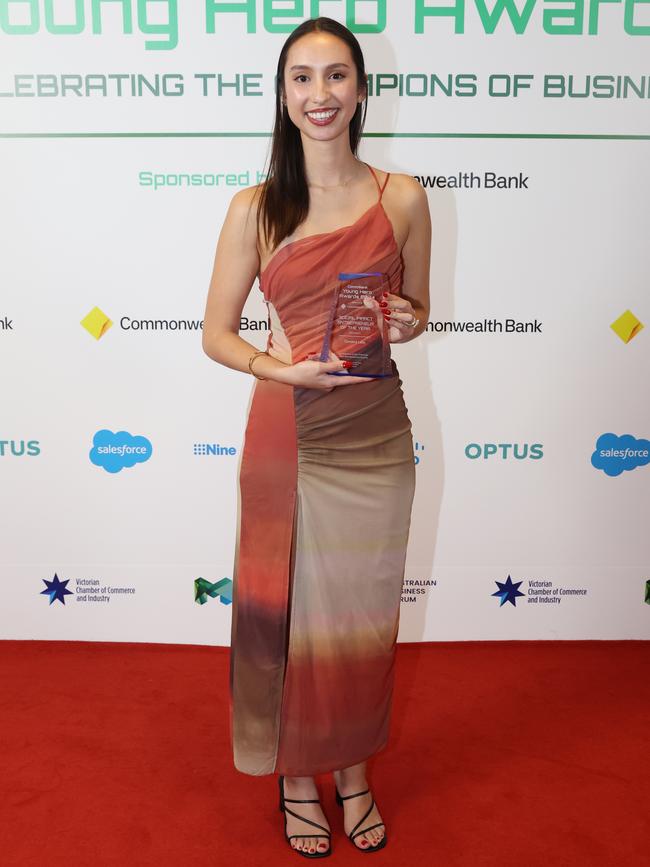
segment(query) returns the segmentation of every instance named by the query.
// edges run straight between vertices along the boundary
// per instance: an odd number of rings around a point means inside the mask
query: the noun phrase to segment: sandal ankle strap
[[[367,789],[361,792],[346,796],[341,796],[337,788],[337,794],[339,794],[339,799],[344,800],[360,796],[369,793],[370,789]]]

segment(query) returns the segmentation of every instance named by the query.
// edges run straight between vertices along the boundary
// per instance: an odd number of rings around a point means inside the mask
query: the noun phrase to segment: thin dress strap
[[[379,201],[381,201],[382,197],[390,176],[390,172],[387,172],[385,180],[383,186],[381,186],[374,170],[369,164],[365,163],[369,169],[373,176],[377,185],[379,192]]]

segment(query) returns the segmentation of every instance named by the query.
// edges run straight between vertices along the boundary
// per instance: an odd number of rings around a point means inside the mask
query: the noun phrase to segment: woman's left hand
[[[389,342],[394,343],[404,342],[412,336],[414,329],[413,320],[417,318],[416,314],[411,304],[407,299],[395,294],[388,293],[382,297],[387,306],[381,306],[389,326]]]

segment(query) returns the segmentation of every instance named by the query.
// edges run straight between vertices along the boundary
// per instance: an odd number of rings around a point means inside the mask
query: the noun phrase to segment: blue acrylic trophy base
[[[384,374],[382,373],[375,374],[346,372],[328,371],[326,372],[328,375],[339,376],[354,376],[370,378],[389,378],[393,376],[392,372]]]

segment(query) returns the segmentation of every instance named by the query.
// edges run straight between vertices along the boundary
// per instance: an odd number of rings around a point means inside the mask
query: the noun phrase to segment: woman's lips
[[[328,109],[308,112],[306,114],[311,123],[318,126],[326,126],[333,122],[338,113],[338,109]]]

